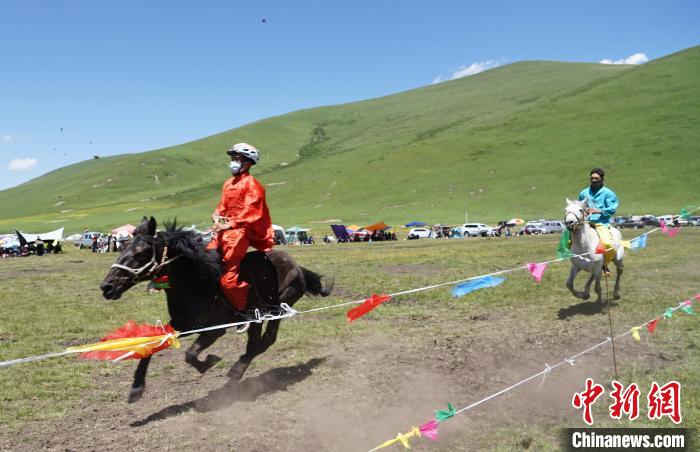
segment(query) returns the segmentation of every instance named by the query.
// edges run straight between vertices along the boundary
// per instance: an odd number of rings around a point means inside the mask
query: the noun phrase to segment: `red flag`
[[[595,254],[605,254],[606,250],[606,248],[602,241],[599,241],[599,242],[595,250]]]
[[[658,322],[658,318],[651,321],[647,324],[647,329],[650,334],[654,332],[656,328]]]
[[[391,299],[390,296],[385,294],[381,295],[373,294],[370,298],[366,299],[362,304],[349,310],[346,314],[349,323],[358,318],[371,311],[381,304]]]

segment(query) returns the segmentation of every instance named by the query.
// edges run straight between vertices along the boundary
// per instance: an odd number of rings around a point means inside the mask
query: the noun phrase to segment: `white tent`
[[[272,227],[274,232],[276,245],[277,244],[287,244],[287,240],[285,230],[282,226],[277,225],[273,224]]]
[[[22,242],[22,238],[28,243],[34,242],[40,237],[44,241],[63,241],[64,227],[56,230],[44,233],[38,234],[24,233],[26,232],[16,231],[18,239]]]

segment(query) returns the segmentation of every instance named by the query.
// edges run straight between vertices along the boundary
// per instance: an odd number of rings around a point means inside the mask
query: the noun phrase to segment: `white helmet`
[[[237,143],[232,146],[227,152],[228,155],[239,154],[252,160],[254,165],[258,162],[259,158],[259,153],[258,149],[251,145],[246,143]]]

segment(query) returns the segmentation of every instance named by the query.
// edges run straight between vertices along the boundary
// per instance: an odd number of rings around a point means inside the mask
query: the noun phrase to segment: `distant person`
[[[98,242],[98,238],[96,234],[92,236],[92,252],[96,253],[97,251],[98,253],[98,246],[99,246]]]
[[[586,213],[588,214],[587,221],[593,225],[598,233],[601,244],[607,249],[612,247],[612,240],[610,232],[610,220],[615,214],[619,204],[616,194],[610,189],[604,186],[605,171],[600,168],[594,168],[590,173],[590,186],[579,193],[579,201],[586,201],[588,206]],[[613,253],[606,252],[604,260],[603,270],[606,274],[610,274],[607,264],[613,259]]]
[[[259,149],[247,143],[237,143],[226,152],[230,157],[229,167],[232,175],[223,185],[221,199],[212,215],[214,235],[207,248],[219,250],[224,266],[224,272],[220,279],[220,287],[234,308],[239,311],[245,310],[247,303],[249,284],[239,279],[240,266],[249,246],[264,252],[272,250],[274,243],[274,233],[266,200],[264,187],[253,177],[249,174],[249,169],[259,161]]]
[[[44,243],[39,236],[36,240],[35,243],[35,251],[37,256],[43,256],[45,252],[45,248]]]
[[[57,254],[62,252],[62,248],[61,244],[59,240],[56,240],[54,244],[53,251],[54,254]]]

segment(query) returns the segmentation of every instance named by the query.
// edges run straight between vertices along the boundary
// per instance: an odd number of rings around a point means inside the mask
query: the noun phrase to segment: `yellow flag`
[[[411,449],[409,439],[415,436],[420,438],[421,434],[419,428],[414,426],[409,432],[405,433],[398,433],[395,439],[388,440],[381,444],[373,450],[380,449],[391,445],[399,441],[406,449]]]
[[[87,344],[79,346],[68,347],[66,351],[70,352],[81,353],[91,351],[118,351],[135,352],[140,354],[144,354],[167,341],[169,345],[179,348],[180,344],[176,335],[170,334],[165,334],[167,335],[127,338],[113,339],[91,344]]]
[[[640,341],[640,337],[639,333],[640,327],[633,327],[632,326],[631,331],[633,337],[636,341]]]
[[[631,242],[626,240],[621,240],[621,245],[626,249],[631,249]]]

